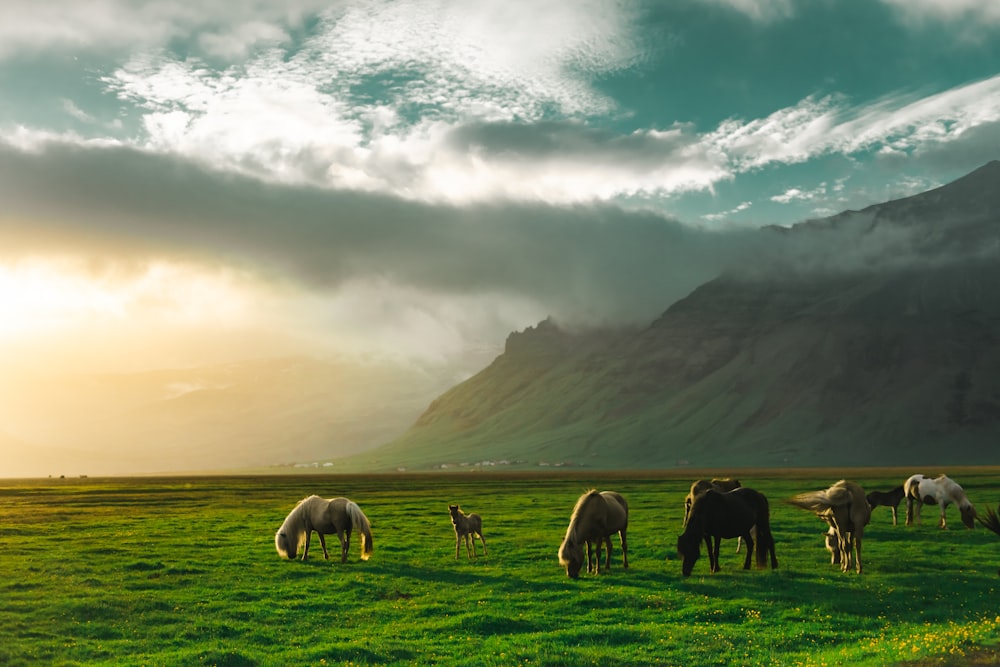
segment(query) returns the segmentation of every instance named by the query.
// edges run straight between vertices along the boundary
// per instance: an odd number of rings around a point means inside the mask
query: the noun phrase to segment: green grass
[[[845,474],[840,471],[742,472],[742,480],[770,497],[780,569],[744,572],[733,541],[723,542],[722,572],[709,576],[704,556],[689,579],[682,578],[675,548],[690,472],[683,479],[648,475],[537,476],[265,477],[0,481],[0,664],[217,665],[327,664],[572,665],[581,664],[776,665],[1000,664],[1000,538],[984,530],[965,531],[951,508],[952,530],[936,529],[936,508],[926,508],[922,526],[892,526],[888,508],[877,509],[864,539],[865,575],[845,574],[831,566],[820,536],[825,526],[811,514],[780,502],[798,491],[823,488]],[[355,541],[348,564],[324,560],[316,539],[308,562],[279,560],[272,535],[296,501],[311,493],[355,499],[373,522],[375,555],[361,563]],[[610,573],[569,580],[555,558],[575,499],[589,486],[621,491],[630,502],[630,570],[621,569],[619,549]],[[447,508],[450,501],[482,515],[490,555],[473,562],[454,558],[454,539]],[[1000,472],[967,470],[952,473],[980,508],[1000,501]],[[846,474],[867,487],[886,489],[904,479],[904,471],[857,471]]]

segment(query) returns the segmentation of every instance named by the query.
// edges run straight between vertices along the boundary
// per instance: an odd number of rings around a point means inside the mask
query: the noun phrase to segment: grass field
[[[780,568],[775,571],[742,571],[734,540],[723,542],[722,572],[710,576],[704,555],[690,578],[682,579],[675,549],[686,491],[692,478],[648,475],[328,477],[218,477],[111,479],[0,480],[0,665],[221,665],[333,664],[605,665],[869,665],[1000,664],[1000,538],[982,529],[964,530],[953,507],[950,531],[936,528],[937,508],[925,508],[923,525],[906,527],[892,525],[888,508],[877,509],[864,541],[865,574],[843,573],[831,566],[821,535],[826,526],[812,515],[780,501],[800,491],[824,488],[845,474],[870,489],[899,485],[908,471],[742,472],[742,481],[769,496]],[[355,539],[348,564],[325,560],[315,539],[309,561],[281,561],[274,550],[273,534],[298,500],[313,493],[329,497],[343,494],[357,501],[372,522],[375,551],[370,561],[361,563]],[[590,486],[621,491],[630,502],[630,570],[622,570],[619,547],[610,573],[569,580],[555,558],[576,498]],[[481,514],[490,555],[472,562],[454,557],[454,539],[447,508],[449,501]],[[1000,470],[949,471],[980,509],[1000,502]]]

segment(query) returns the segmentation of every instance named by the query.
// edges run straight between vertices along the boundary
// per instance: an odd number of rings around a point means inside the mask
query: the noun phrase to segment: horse
[[[840,480],[826,490],[800,493],[787,501],[792,505],[815,512],[817,516],[827,522],[830,527],[827,534],[827,548],[833,552],[832,563],[839,563],[842,571],[846,572],[850,569],[852,546],[854,551],[856,571],[860,575],[863,569],[861,556],[864,527],[870,522],[871,509],[862,487],[852,481]]]
[[[690,575],[696,562],[700,556],[700,542],[704,539],[710,560],[710,572],[719,572],[719,547],[722,538],[742,537],[748,547],[743,568],[749,570],[755,546],[758,568],[764,568],[770,555],[772,570],[777,568],[774,539],[770,527],[768,501],[764,495],[748,487],[740,487],[728,492],[721,492],[711,488],[694,499],[685,529],[678,539],[677,548],[682,558],[682,574],[686,577]],[[751,534],[751,529],[756,526],[756,541]]]
[[[612,550],[611,536],[617,532],[620,539],[623,555],[623,568],[628,569],[627,546],[628,506],[626,500],[618,493],[611,491],[600,492],[592,489],[581,495],[574,507],[566,534],[558,552],[559,563],[566,568],[567,576],[577,579],[583,563],[583,548],[586,544],[588,572],[594,571],[599,574],[602,543],[606,545],[605,571],[610,569]],[[592,564],[592,546],[596,554],[596,563]]]
[[[741,483],[738,479],[726,478],[714,478],[710,480],[704,479],[698,480],[691,484],[689,492],[684,501],[684,517],[682,527],[686,527],[691,508],[695,498],[702,493],[710,489],[714,489],[721,492],[727,492],[741,487]],[[741,549],[742,537],[737,537],[737,547],[736,552],[739,553]]]
[[[989,508],[986,511],[986,519],[977,516],[978,520],[984,527],[1000,536],[1000,504],[998,504],[998,508],[996,512]]]
[[[459,505],[449,505],[449,510],[456,535],[456,546],[455,559],[459,558],[460,543],[464,537],[469,559],[477,557],[475,537],[477,536],[482,543],[484,555],[488,555],[486,543],[482,533],[482,523],[480,515],[473,513],[467,515],[460,509]]]
[[[887,492],[875,491],[869,492],[866,497],[869,504],[873,510],[879,506],[886,506],[891,508],[892,513],[893,525],[897,525],[897,512],[898,506],[905,494],[904,487],[900,485]]]
[[[939,527],[943,529],[947,528],[945,513],[947,506],[955,503],[959,508],[963,524],[970,529],[974,528],[976,515],[976,510],[967,497],[961,486],[943,474],[933,479],[915,473],[904,482],[904,491],[907,503],[907,507],[905,525],[912,525],[914,517],[914,506],[916,502],[916,520],[920,522],[920,511],[923,504],[940,505],[940,516]]]
[[[986,509],[986,519],[977,516],[977,520],[986,528],[991,531],[1000,536],[1000,504],[998,504],[997,511],[993,511],[990,507]],[[998,575],[1000,575],[1000,569],[998,569]]]
[[[301,560],[305,561],[308,556],[311,535],[314,530],[318,535],[322,546],[325,559],[329,560],[324,534],[336,533],[341,543],[341,562],[346,563],[349,549],[352,530],[357,529],[361,536],[361,560],[368,560],[373,550],[373,545],[370,522],[357,504],[350,500],[342,497],[326,499],[313,495],[301,500],[288,515],[275,535],[275,546],[280,557],[292,560],[297,556],[299,543],[304,540],[304,547]]]

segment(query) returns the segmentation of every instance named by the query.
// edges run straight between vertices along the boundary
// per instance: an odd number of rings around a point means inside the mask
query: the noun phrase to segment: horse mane
[[[578,500],[575,505],[571,515],[570,522],[566,535],[566,540],[572,536],[575,544],[576,540],[576,533],[578,524],[584,508],[588,505],[591,500],[600,495],[599,491],[593,488],[586,491]]]
[[[275,536],[276,547],[280,553],[284,550],[280,549],[279,538],[283,533],[287,536],[294,536],[294,544],[296,547],[296,553],[298,545],[305,540],[306,530],[305,514],[307,502],[320,498],[314,494],[299,501],[285,519]],[[289,557],[294,558],[296,554],[291,554]]]

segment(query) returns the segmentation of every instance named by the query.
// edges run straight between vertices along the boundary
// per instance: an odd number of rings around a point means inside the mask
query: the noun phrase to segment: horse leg
[[[906,513],[904,525],[907,526],[913,525],[913,520],[914,502],[913,498],[908,495],[906,498]]]
[[[467,532],[465,535],[466,546],[467,550],[467,558],[471,560],[475,555],[475,545],[474,541],[471,536],[471,534]]]
[[[455,556],[455,560],[459,559],[460,546],[462,537],[456,528],[456,537]]]
[[[940,510],[940,518],[939,527],[942,529],[947,529],[946,519],[945,512],[945,507],[944,503],[941,503]]]
[[[348,556],[350,541],[350,533],[345,531],[338,531],[338,537],[340,540],[342,549],[342,553],[341,562],[346,564]]]
[[[484,538],[481,532],[479,534],[479,538],[482,543],[482,545],[484,552],[484,556],[488,555],[486,543]]]
[[[851,533],[843,534],[840,540],[841,553],[841,557],[840,561],[841,565],[841,570],[845,572],[849,571],[852,555],[852,550],[854,539],[854,535],[852,531]]]
[[[628,569],[627,550],[626,529],[622,529],[619,533],[623,554],[623,569]]]
[[[323,551],[324,557],[325,560],[329,560],[327,549],[325,542],[325,538],[322,532],[316,532],[320,540]]]
[[[305,544],[301,560],[304,561],[307,559],[308,552],[310,544],[311,536],[311,529],[307,530]]]
[[[892,505],[891,508],[893,520],[893,524],[894,526],[898,525],[897,522],[897,511],[898,505]]]
[[[714,536],[714,544],[710,559],[712,563],[712,573],[720,571],[719,558],[720,552],[721,536]]]
[[[605,569],[606,572],[610,570],[611,565],[612,551],[612,543],[611,536],[610,534],[604,538],[606,550]]]
[[[743,569],[747,570],[751,568],[752,555],[754,550],[755,541],[748,530],[744,537],[746,544],[746,552],[744,565]]]

